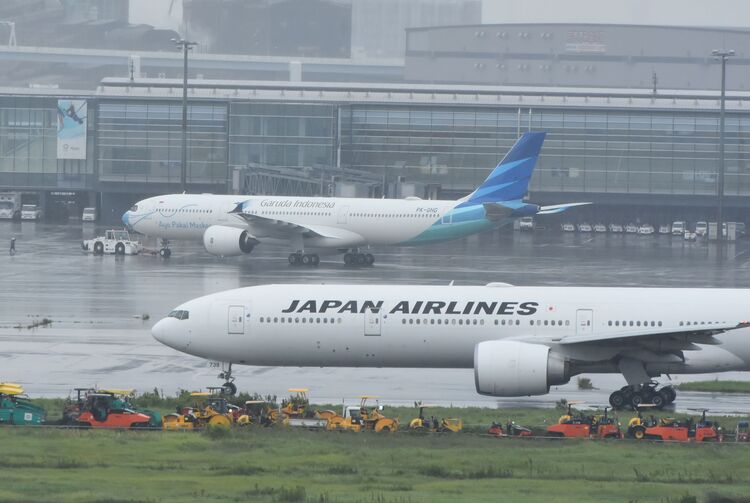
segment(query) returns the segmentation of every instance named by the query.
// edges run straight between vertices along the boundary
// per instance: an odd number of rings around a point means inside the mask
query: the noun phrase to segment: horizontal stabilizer
[[[544,206],[540,206],[537,215],[550,214],[554,214],[563,212],[570,208],[580,206],[592,204],[591,202],[578,202],[574,203],[569,203],[554,205]]]

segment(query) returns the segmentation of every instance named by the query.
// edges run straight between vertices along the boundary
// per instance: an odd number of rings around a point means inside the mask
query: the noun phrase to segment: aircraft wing
[[[750,323],[746,322],[738,323],[719,323],[697,327],[686,327],[682,330],[667,329],[655,330],[651,327],[644,327],[642,331],[623,333],[612,333],[605,335],[590,334],[562,337],[555,342],[562,345],[587,344],[593,343],[620,344],[644,344],[667,341],[688,344],[696,343],[703,344],[720,344],[713,336],[733,330],[750,327]]]
[[[237,208],[229,212],[242,218],[257,231],[261,230],[266,237],[281,239],[289,238],[296,234],[308,238],[322,238],[328,241],[327,246],[354,246],[364,243],[364,238],[360,235],[341,228],[328,226],[297,223],[290,219],[272,218],[246,213],[242,209],[242,204],[238,204]]]
[[[574,203],[569,203],[554,205],[544,206],[540,206],[536,214],[540,215],[547,214],[554,214],[563,212],[570,208],[580,206],[592,204],[591,202],[578,202]]]

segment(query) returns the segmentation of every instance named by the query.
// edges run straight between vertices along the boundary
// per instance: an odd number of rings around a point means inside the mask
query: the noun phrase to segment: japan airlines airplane
[[[165,345],[189,354],[230,364],[227,372],[220,375],[232,391],[231,364],[270,366],[473,368],[477,393],[494,396],[518,396],[546,394],[551,386],[567,383],[571,377],[581,373],[622,373],[630,386],[614,392],[609,399],[616,407],[635,400],[660,406],[676,398],[671,386],[658,391],[649,379],[662,374],[683,374],[750,370],[750,325],[746,321],[750,312],[750,291],[722,289],[526,287],[495,283],[484,286],[338,285],[264,285],[226,291],[194,299],[179,306],[151,329],[154,337]]]
[[[218,256],[232,256],[251,252],[257,244],[266,243],[290,246],[293,251],[289,256],[290,265],[315,265],[319,263],[319,253],[343,253],[346,265],[373,265],[373,254],[360,252],[360,248],[372,245],[420,245],[455,239],[504,225],[521,216],[559,213],[571,207],[590,203],[577,203],[543,206],[523,202],[546,133],[526,133],[516,143],[501,162],[474,192],[456,201],[410,199],[382,199],[177,194],[158,196],[140,201],[122,216],[123,223],[132,230],[166,240],[177,239],[202,240],[207,251]],[[162,256],[169,256],[170,252],[166,245],[160,252]]]

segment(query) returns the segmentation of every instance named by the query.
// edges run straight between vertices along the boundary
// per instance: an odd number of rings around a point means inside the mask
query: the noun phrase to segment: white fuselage
[[[254,196],[173,194],[151,198],[137,202],[137,210],[126,213],[123,220],[130,228],[145,235],[164,239],[187,240],[200,240],[210,226],[223,226],[244,229],[261,242],[276,244],[288,244],[294,235],[293,226],[298,224],[301,228],[320,229],[322,234],[306,241],[306,246],[312,248],[337,248],[370,245],[415,244],[451,239],[501,225],[511,220],[487,221],[481,207],[467,208],[459,212],[453,211],[458,202],[414,199],[318,198],[310,197]],[[242,202],[245,218],[231,212]],[[286,225],[268,225],[274,221],[284,221]]]
[[[618,372],[614,359],[625,354],[642,360],[649,373],[699,373],[750,369],[750,329],[742,328],[717,335],[715,343],[698,344],[676,356],[664,357],[664,340],[649,348],[648,335],[631,348],[623,339],[632,334],[681,332],[738,324],[750,317],[750,291],[722,289],[683,289],[481,286],[342,285],[294,285],[257,286],[227,291],[193,299],[175,309],[187,313],[186,319],[164,318],[153,328],[154,338],[178,350],[212,360],[251,365],[278,366],[415,367],[472,368],[475,346],[482,341],[512,339],[544,344],[575,363],[576,372]],[[584,345],[565,344],[565,338],[587,336],[612,339]]]

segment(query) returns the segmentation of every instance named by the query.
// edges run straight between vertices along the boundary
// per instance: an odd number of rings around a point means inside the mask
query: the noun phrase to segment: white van
[[[37,205],[33,204],[23,204],[21,208],[21,220],[36,220],[40,219],[42,215],[42,211],[38,207]]]
[[[686,229],[686,222],[682,221],[674,221],[672,224],[671,231],[672,235],[678,236],[682,236],[684,233]]]
[[[697,221],[695,227],[695,234],[698,236],[702,237],[707,235],[708,231],[708,223],[705,221]]]
[[[90,221],[92,222],[96,220],[96,208],[92,207],[87,207],[83,209],[81,220],[84,221]]]

